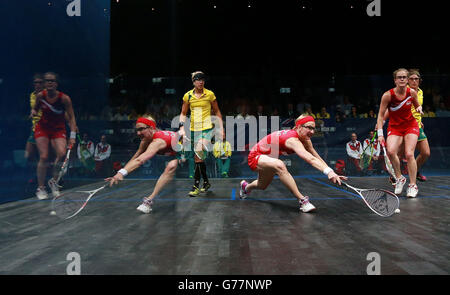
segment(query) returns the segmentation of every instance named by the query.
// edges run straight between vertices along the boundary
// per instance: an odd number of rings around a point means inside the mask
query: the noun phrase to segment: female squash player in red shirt
[[[135,127],[137,134],[140,138],[141,142],[137,151],[124,167],[117,172],[113,177],[106,178],[105,180],[109,182],[111,186],[123,180],[125,176],[138,168],[157,154],[174,157],[175,158],[169,161],[164,171],[160,176],[157,181],[153,191],[149,196],[144,198],[142,204],[136,209],[144,213],[150,213],[152,210],[153,200],[163,188],[167,184],[173,179],[180,160],[180,156],[179,151],[180,145],[178,144],[180,136],[178,132],[168,131],[162,131],[157,128],[155,121],[150,115],[145,115],[137,119]]]
[[[395,194],[401,194],[407,179],[401,174],[400,163],[398,152],[400,147],[404,141],[404,154],[408,164],[408,172],[410,181],[407,191],[407,197],[415,198],[418,193],[418,188],[416,184],[417,164],[414,155],[415,149],[420,132],[418,124],[411,111],[411,104],[421,114],[423,114],[421,105],[419,105],[417,93],[414,89],[407,87],[408,79],[408,70],[401,68],[393,72],[395,87],[384,93],[381,100],[377,122],[378,139],[381,145],[386,145],[388,156],[392,163],[396,175]],[[387,109],[389,112],[389,123],[387,131],[387,139],[385,143],[383,131],[383,118]]]
[[[348,179],[344,176],[338,176],[325,162],[319,155],[314,148],[311,139],[315,131],[315,121],[313,117],[302,115],[296,119],[294,128],[290,130],[282,130],[273,132],[262,139],[252,148],[248,156],[248,164],[251,169],[258,172],[257,179],[250,183],[242,179],[240,185],[240,198],[246,198],[249,193],[255,189],[265,190],[272,181],[274,176],[278,175],[281,181],[299,201],[300,211],[305,212],[309,212],[317,209],[309,201],[309,197],[301,194],[294,179],[287,169],[283,161],[279,160],[279,155],[283,155],[295,153],[313,167],[321,171],[334,183],[341,184],[341,179]]]
[[[69,145],[75,144],[76,133],[77,127],[71,99],[70,97],[57,89],[58,83],[58,74],[51,72],[44,73],[44,83],[45,89],[36,95],[36,103],[34,107],[31,111],[30,117],[35,117],[41,110],[42,114],[35,126],[35,130],[34,135],[40,158],[37,167],[37,174],[38,186],[36,196],[40,199],[47,199],[48,195],[45,188],[45,183],[49,151],[49,143],[54,149],[56,155],[54,165],[54,174],[48,183],[55,197],[59,195],[59,186],[56,182],[58,172],[66,153],[67,143],[66,129],[65,122],[68,121],[71,132],[70,131]]]

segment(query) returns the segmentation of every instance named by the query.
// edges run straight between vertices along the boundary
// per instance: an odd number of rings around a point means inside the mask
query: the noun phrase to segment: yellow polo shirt
[[[211,104],[216,98],[215,94],[211,91],[205,88],[204,87],[203,94],[198,98],[196,97],[193,89],[184,94],[183,101],[189,103],[191,113],[190,126],[190,131],[200,131],[212,128],[211,113]]]
[[[213,148],[213,154],[215,158],[219,158],[223,156],[229,157],[232,155],[232,151],[230,143],[228,141],[222,142],[224,141],[216,141]]]

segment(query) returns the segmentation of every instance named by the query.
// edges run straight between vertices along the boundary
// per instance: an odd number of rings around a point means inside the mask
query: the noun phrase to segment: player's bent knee
[[[169,173],[174,173],[176,171],[177,167],[178,166],[176,161],[172,161],[168,163],[165,170]]]
[[[276,169],[277,174],[286,172],[287,170],[286,166],[283,161],[279,160],[278,159],[274,165],[275,171]]]

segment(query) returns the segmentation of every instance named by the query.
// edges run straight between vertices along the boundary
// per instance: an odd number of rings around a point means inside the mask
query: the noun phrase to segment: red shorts
[[[248,156],[248,164],[251,169],[251,170],[255,171],[257,168],[258,161],[261,154],[256,152],[250,152]]]
[[[66,130],[64,129],[57,129],[51,130],[43,128],[38,124],[36,124],[35,129],[34,135],[35,139],[39,138],[40,137],[47,137],[48,139],[65,138],[66,138]]]
[[[418,138],[420,134],[420,130],[417,123],[415,127],[414,125],[412,126],[400,127],[394,126],[396,127],[389,126],[387,130],[387,136],[392,135],[399,136],[403,137],[408,134],[414,134],[418,136]]]

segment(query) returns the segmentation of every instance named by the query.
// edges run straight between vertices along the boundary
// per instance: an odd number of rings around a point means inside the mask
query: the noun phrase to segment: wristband
[[[75,139],[76,137],[76,135],[77,133],[73,131],[71,131],[70,134],[70,139]]]
[[[334,170],[329,167],[326,167],[323,171],[324,174],[328,176],[329,173],[333,171]]]
[[[384,136],[383,133],[383,129],[379,129],[377,130],[378,138],[380,136]]]
[[[180,129],[183,125],[184,127],[184,122],[179,122],[179,127]]]
[[[119,170],[118,173],[122,174],[124,177],[128,175],[128,171],[127,170],[122,168],[122,169]]]

